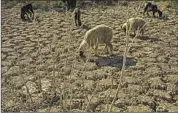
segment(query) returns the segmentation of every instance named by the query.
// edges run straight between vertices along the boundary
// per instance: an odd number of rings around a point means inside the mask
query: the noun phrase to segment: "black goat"
[[[25,15],[28,17],[28,20],[31,20],[32,19],[33,20],[34,19],[34,11],[33,11],[32,3],[30,3],[26,5],[21,8],[21,18],[23,21],[26,21],[27,19],[25,18]],[[30,18],[29,18],[28,13],[30,14]],[[30,18],[32,18],[30,19]]]
[[[148,16],[150,14],[147,12],[151,12],[152,10],[153,16],[154,18],[155,16],[156,11],[159,15],[160,18],[162,16],[162,12],[158,9],[157,5],[150,2],[147,2],[147,4],[145,6],[143,14],[145,14],[146,11]]]

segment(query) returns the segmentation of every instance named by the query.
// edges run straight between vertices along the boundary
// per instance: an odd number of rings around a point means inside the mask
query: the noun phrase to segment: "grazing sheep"
[[[80,8],[75,8],[73,12],[73,16],[74,22],[76,26],[81,26],[82,24],[80,18],[81,15]]]
[[[158,9],[156,4],[149,2],[148,1],[145,5],[144,12],[143,13],[144,15],[146,11],[148,16],[149,14],[150,13],[147,13],[152,11],[153,15],[154,18],[155,16],[156,11],[159,15],[160,18],[162,16],[162,12]]]
[[[25,18],[25,15],[28,17],[28,20],[31,20],[32,19],[33,20],[34,19],[34,11],[33,11],[32,3],[30,3],[26,5],[21,8],[21,18],[23,21],[26,21],[27,19]],[[29,18],[28,13],[30,14],[30,18]],[[30,18],[32,18],[30,19]]]
[[[131,18],[128,20],[126,20],[128,21],[121,26],[121,27],[125,32],[126,34],[127,30],[129,34],[132,30],[134,33],[135,36],[137,30],[139,29],[140,30],[140,34],[141,32],[143,36],[144,32],[144,31],[146,27],[146,23],[145,20],[139,17],[135,17],[137,18]]]
[[[97,54],[97,49],[99,44],[103,44],[103,43],[107,45],[105,45],[105,49],[107,49],[107,53],[109,49],[110,55],[112,55],[112,53],[113,47],[111,43],[112,35],[112,30],[111,28],[107,26],[102,24],[103,25],[99,25],[93,28],[86,32],[86,33],[83,40],[80,45],[79,49],[80,57],[83,57],[84,49],[86,49],[87,45],[90,48],[94,49]]]

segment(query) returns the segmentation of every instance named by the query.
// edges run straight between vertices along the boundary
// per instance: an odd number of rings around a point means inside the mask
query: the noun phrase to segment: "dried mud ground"
[[[98,65],[94,62],[85,62],[77,57],[78,53],[76,52],[83,37],[87,29],[78,28],[73,25],[72,19],[69,12],[67,15],[63,12],[57,12],[53,11],[47,12],[43,11],[35,13],[42,19],[39,23],[35,22],[31,23],[21,21],[19,10],[21,6],[17,4],[12,8],[5,9],[2,5],[2,21],[1,56],[2,108],[3,111],[37,111],[48,112],[71,111],[85,111],[96,112],[107,111],[116,93],[117,85],[122,83],[111,111],[116,112],[135,112],[142,111],[146,112],[155,111],[159,112],[163,111],[170,112],[178,112],[178,33],[178,19],[174,12],[162,12],[168,15],[168,19],[161,19],[144,16],[139,13],[138,15],[148,21],[148,26],[144,36],[135,38],[133,43],[131,44],[133,38],[129,38],[129,45],[131,47],[127,55],[126,69],[123,72],[123,76],[121,77],[122,58],[124,54],[126,42],[126,37],[119,26],[126,21],[127,7],[121,5],[113,6],[108,6],[83,9],[82,20],[85,26],[93,27],[97,24],[105,24],[109,26],[113,29],[113,38],[112,42],[115,56],[110,57],[105,55],[103,50],[104,46],[100,46],[100,57],[95,57],[91,56],[90,58],[94,58]],[[136,13],[133,8],[138,7],[140,2],[129,2],[129,18],[134,16]]]

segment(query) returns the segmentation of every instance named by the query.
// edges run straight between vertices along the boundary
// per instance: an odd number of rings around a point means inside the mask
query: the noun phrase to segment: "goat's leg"
[[[29,18],[29,14],[26,12],[27,17],[28,19],[26,20],[31,21],[32,21],[31,16]]]
[[[25,18],[25,14],[21,14],[21,18],[24,22],[26,19]]]
[[[77,16],[78,18],[77,17],[78,24],[80,27],[82,24],[80,18],[80,14],[79,12]]]
[[[34,13],[33,9],[28,10],[30,11],[30,15],[33,21],[34,19]]]
[[[75,25],[78,26],[77,19],[75,15]]]
[[[145,8],[144,9],[143,15],[145,15],[146,10],[147,12],[147,7]]]
[[[26,12],[23,10],[21,10],[21,19],[24,21],[26,21],[25,16]]]
[[[156,11],[154,9],[152,12],[153,14],[154,19],[156,16],[155,15]]]
[[[30,19],[31,20],[33,20],[33,16],[31,15],[33,15],[31,11],[29,9]]]

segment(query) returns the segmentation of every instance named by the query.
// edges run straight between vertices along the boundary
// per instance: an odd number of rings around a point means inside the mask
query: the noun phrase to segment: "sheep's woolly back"
[[[90,31],[87,31],[85,35],[84,40],[86,40],[86,41],[88,45],[88,46],[92,47],[100,43],[106,43],[111,41],[112,37],[112,29],[109,27],[105,25],[99,25],[95,27],[94,28],[89,30]]]
[[[123,24],[123,30],[124,28],[127,29],[130,33],[130,31],[134,31],[134,32],[138,30],[138,29],[143,30],[146,28],[146,23],[144,19],[139,17],[135,17],[137,18],[131,18],[127,21],[128,22]]]
[[[80,51],[83,47],[82,46],[86,45],[82,43],[85,43],[83,42],[87,43],[88,46],[92,48],[93,48],[99,45],[100,44],[104,43],[107,44],[105,45],[110,44],[112,37],[112,30],[111,28],[107,26],[102,24],[103,25],[99,25],[93,28],[86,32],[85,37],[84,35],[84,39],[80,45],[81,45],[79,49]]]

